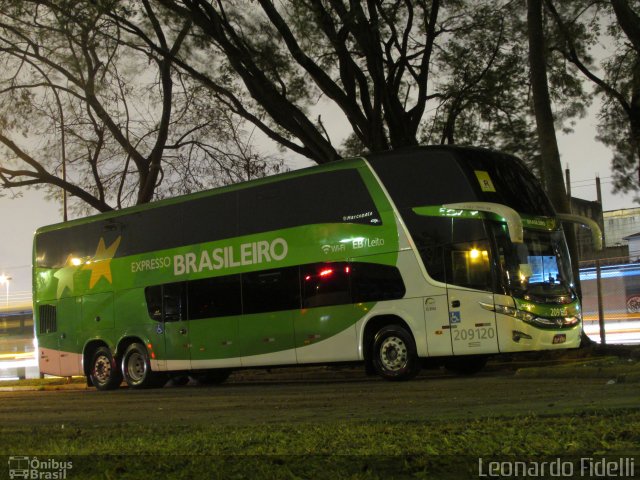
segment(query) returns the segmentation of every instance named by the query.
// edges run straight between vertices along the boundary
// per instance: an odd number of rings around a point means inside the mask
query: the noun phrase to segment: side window
[[[393,266],[369,263],[351,263],[351,282],[352,298],[354,303],[398,299],[404,296],[406,290],[402,278],[398,269]]]
[[[242,289],[244,313],[248,314],[296,309],[300,309],[300,292],[298,267],[291,267],[287,268],[277,269],[242,274]]]
[[[334,305],[346,304],[351,303],[350,285],[350,265],[344,262],[337,262],[335,263],[325,263],[305,265],[301,267],[301,276],[303,308],[309,308]]]
[[[472,219],[454,219],[453,224],[453,240],[450,246],[445,265],[447,282],[454,285],[489,291],[493,291],[493,281],[491,272],[490,249],[490,244],[483,221]]]
[[[378,226],[382,224],[381,217],[371,196],[359,172],[354,169],[346,169],[299,176],[238,191],[239,225],[239,234],[243,235],[313,224],[330,223],[354,223]]]
[[[403,216],[407,225],[416,244],[425,267],[430,277],[437,281],[446,283],[446,274],[445,263],[449,253],[449,249],[452,239],[452,219],[447,217],[435,217],[421,216],[416,214],[409,209],[403,211]]]
[[[145,290],[145,296],[149,315],[153,320],[160,321],[178,321],[184,319],[185,307],[184,282],[175,283],[148,287]]]
[[[35,257],[35,262],[37,266],[45,268],[60,268],[66,265],[70,255],[76,258],[80,258],[84,261],[93,257],[101,238],[108,248],[122,233],[123,223],[116,219],[108,219],[59,229],[41,233],[36,236],[35,241],[36,252]],[[118,247],[116,255],[122,256],[123,247]]]
[[[158,321],[162,321],[162,285],[158,285],[145,288],[145,294],[148,312],[151,319]]]
[[[177,283],[167,284],[163,285],[163,317],[164,321],[179,321],[185,319],[184,313],[185,315],[184,283],[182,282]]]
[[[196,280],[188,282],[188,308],[190,320],[237,315],[241,313],[241,298],[240,275],[230,275],[221,277],[208,278],[200,280]]]

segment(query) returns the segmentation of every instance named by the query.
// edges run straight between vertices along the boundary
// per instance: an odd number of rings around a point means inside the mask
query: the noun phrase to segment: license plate
[[[566,334],[556,334],[553,338],[552,344],[558,344],[565,343],[566,341]]]

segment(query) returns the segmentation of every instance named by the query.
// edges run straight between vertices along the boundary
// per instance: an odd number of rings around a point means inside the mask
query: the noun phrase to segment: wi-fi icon
[[[322,248],[323,253],[328,254],[330,252],[331,248],[331,246],[329,245],[324,245],[320,248]]]

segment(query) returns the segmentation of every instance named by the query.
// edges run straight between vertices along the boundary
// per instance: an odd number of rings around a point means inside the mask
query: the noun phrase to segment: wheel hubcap
[[[398,371],[402,369],[406,366],[408,359],[408,353],[406,345],[402,339],[398,337],[392,336],[383,340],[380,350],[380,360],[385,369],[392,371]]]
[[[145,358],[139,352],[134,352],[128,357],[126,366],[127,368],[127,373],[132,382],[137,383],[141,382],[145,377],[147,369]]]
[[[94,375],[100,384],[106,384],[110,378],[111,374],[111,362],[109,358],[101,354],[96,360],[94,366]]]

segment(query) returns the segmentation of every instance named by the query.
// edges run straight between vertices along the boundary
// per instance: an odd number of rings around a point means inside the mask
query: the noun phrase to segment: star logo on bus
[[[69,289],[71,293],[73,293],[74,287],[74,275],[77,270],[78,266],[74,261],[73,255],[68,255],[67,259],[64,266],[52,275],[58,279],[56,298],[60,299],[64,293],[65,289]]]
[[[90,270],[91,274],[89,288],[93,288],[101,278],[105,278],[110,283],[112,283],[111,262],[120,243],[121,238],[120,236],[107,248],[104,240],[101,236],[95,256],[82,267],[83,270]]]

